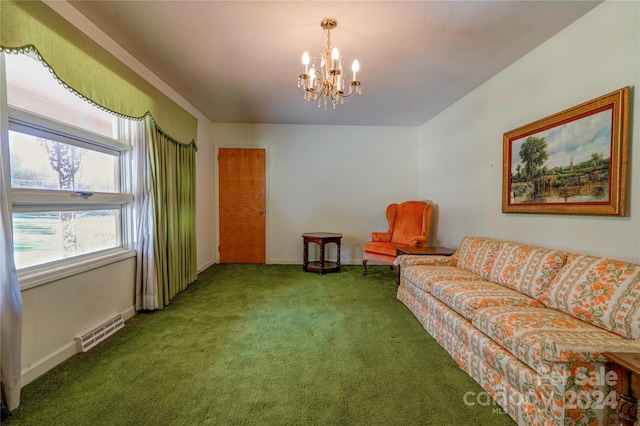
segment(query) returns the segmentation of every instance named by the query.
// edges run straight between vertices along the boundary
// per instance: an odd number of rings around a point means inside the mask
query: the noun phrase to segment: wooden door
[[[265,236],[266,208],[265,149],[259,149],[219,148],[218,153],[219,211],[220,248],[220,263],[265,263],[265,252],[266,240]]]

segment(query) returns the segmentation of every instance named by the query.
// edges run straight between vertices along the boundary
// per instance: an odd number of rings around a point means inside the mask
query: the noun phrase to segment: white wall
[[[124,313],[125,320],[133,316],[133,281],[135,274],[135,258],[131,258],[100,268],[95,269],[37,287],[22,291],[23,304],[22,345],[22,382],[23,386],[53,367],[76,353],[75,337],[113,317],[116,313]]]
[[[203,116],[198,116],[198,150],[196,156],[196,209],[197,265],[198,272],[202,271],[216,262],[217,251],[213,236],[214,234],[215,219],[213,186],[215,174],[215,156],[211,130],[211,122]]]
[[[285,264],[302,263],[302,234],[306,232],[342,232],[341,262],[345,264],[359,264],[362,258],[362,244],[369,239],[371,231],[386,231],[385,207],[392,202],[398,202],[418,198],[418,127],[381,127],[233,124],[213,124],[213,140],[216,147],[263,147],[267,149],[268,186],[267,191],[267,263]]]
[[[439,205],[439,224],[437,228],[436,243],[456,248],[464,235],[473,235],[502,238],[591,254],[602,255],[640,263],[640,132],[634,130],[640,122],[640,102],[637,95],[637,88],[640,82],[640,2],[606,1],[570,26],[434,118],[420,128],[420,196],[434,200]],[[502,136],[508,131],[626,86],[632,86],[629,151],[628,215],[624,217],[570,216],[555,215],[505,214],[501,212],[502,159]]]

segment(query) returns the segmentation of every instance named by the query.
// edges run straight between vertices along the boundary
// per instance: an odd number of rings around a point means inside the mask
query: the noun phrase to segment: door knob
[[[260,210],[258,211],[259,215],[263,215],[265,212],[262,210]]]

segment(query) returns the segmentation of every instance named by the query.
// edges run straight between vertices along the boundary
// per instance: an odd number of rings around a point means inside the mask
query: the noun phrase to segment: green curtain
[[[10,52],[35,50],[54,72],[58,79],[82,97],[102,108],[128,117],[140,119],[149,112],[164,133],[177,141],[188,142],[196,142],[197,130],[197,119],[58,14],[45,4],[39,1],[9,1],[1,0],[0,5],[0,50]]]
[[[194,143],[188,144],[175,143],[156,127],[151,117],[146,116],[146,128],[151,179],[151,191],[153,195],[154,247],[158,292],[158,310],[168,305],[175,295],[197,279],[195,219],[195,157],[196,147]]]

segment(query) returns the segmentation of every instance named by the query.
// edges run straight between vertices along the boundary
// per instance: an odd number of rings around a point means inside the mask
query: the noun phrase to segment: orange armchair
[[[433,208],[431,204],[421,201],[408,201],[398,204],[390,204],[385,211],[389,227],[387,232],[371,232],[371,241],[364,244],[363,249],[363,275],[367,275],[367,262],[371,261],[389,265],[393,268],[393,263],[396,257],[396,247],[401,246],[414,247],[427,246],[431,223]]]

